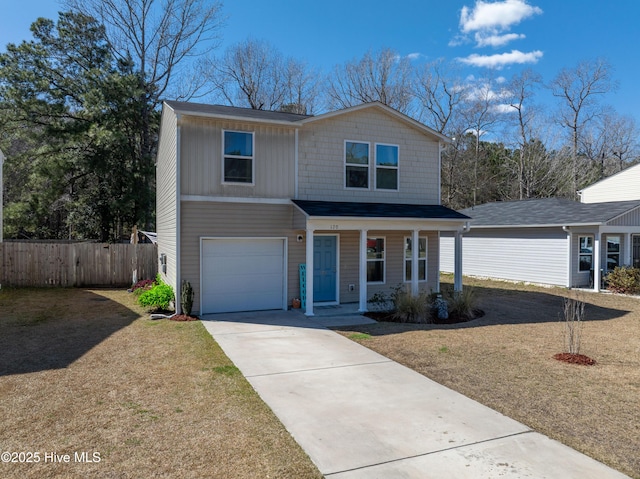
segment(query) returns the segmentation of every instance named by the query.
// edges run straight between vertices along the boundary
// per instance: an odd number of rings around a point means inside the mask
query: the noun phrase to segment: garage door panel
[[[242,239],[203,239],[202,252],[202,314],[208,313],[276,309],[283,308],[285,285],[285,256],[284,239]]]

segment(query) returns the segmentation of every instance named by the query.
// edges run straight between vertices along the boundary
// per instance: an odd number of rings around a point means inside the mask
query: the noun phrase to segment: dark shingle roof
[[[184,114],[191,114],[199,116],[208,116],[238,118],[244,118],[253,120],[264,121],[295,122],[309,118],[309,115],[303,115],[299,114],[275,111],[260,110],[220,105],[213,105],[175,101],[165,101],[165,103],[175,111]]]
[[[567,226],[585,224],[603,224],[635,208],[640,207],[640,201],[632,201],[597,203],[582,203],[560,198],[547,198],[545,199],[533,199],[505,202],[488,203],[465,209],[460,211],[473,219],[472,227],[485,226],[549,226],[554,225]]]
[[[310,216],[327,217],[350,217],[373,218],[436,219],[469,220],[468,217],[456,211],[440,205],[391,204],[383,203],[339,202],[302,200],[292,200],[294,204]]]

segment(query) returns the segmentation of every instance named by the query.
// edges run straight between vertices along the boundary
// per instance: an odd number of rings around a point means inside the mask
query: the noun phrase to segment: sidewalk
[[[560,443],[535,432],[525,426],[329,330],[326,326],[347,325],[370,320],[358,315],[307,318],[297,311],[254,312],[207,316],[203,322],[205,327],[314,462],[324,476],[331,479],[412,478],[549,478],[612,479],[626,476]]]

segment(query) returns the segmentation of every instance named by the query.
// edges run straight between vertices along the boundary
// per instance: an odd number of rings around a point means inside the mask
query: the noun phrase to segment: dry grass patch
[[[209,335],[200,322],[151,321],[130,295],[123,291],[56,289],[1,289],[0,294],[0,450],[40,452],[40,462],[35,464],[0,464],[0,478],[136,478],[140,477],[223,478],[320,478],[320,473]],[[71,455],[71,464],[44,463],[44,452]],[[74,452],[99,453],[99,463],[74,463]]]
[[[581,352],[598,361],[594,366],[573,365],[552,359],[553,355],[563,351],[564,345],[562,317],[563,298],[569,292],[562,288],[546,288],[516,284],[468,279],[466,283],[475,287],[480,307],[487,314],[482,318],[456,325],[418,325],[383,323],[343,332],[346,336],[431,378],[629,475],[640,479],[640,321],[640,299],[606,294],[585,293],[581,298],[587,303],[583,328]],[[365,340],[360,340],[355,333],[371,335]]]

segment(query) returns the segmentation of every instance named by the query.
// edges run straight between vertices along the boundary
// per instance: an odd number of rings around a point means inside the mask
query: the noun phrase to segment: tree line
[[[637,126],[632,118],[619,115],[603,101],[616,86],[611,65],[604,59],[586,60],[563,70],[547,83],[532,69],[507,77],[464,78],[456,63],[442,60],[418,64],[388,48],[366,53],[325,73],[305,62],[283,55],[266,41],[250,38],[218,52],[224,18],[221,4],[205,0],[65,0],[68,11],[60,13],[56,21],[40,18],[31,25],[33,40],[8,45],[0,55],[0,147],[6,154],[4,196],[5,238],[94,239],[113,241],[128,235],[133,225],[152,230],[155,226],[155,162],[161,101],[167,99],[202,101],[250,108],[312,114],[378,100],[452,138],[442,155],[442,203],[456,209],[486,202],[549,196],[575,197],[577,190],[638,161]],[[552,112],[536,103],[542,91],[551,92],[556,104]]]

